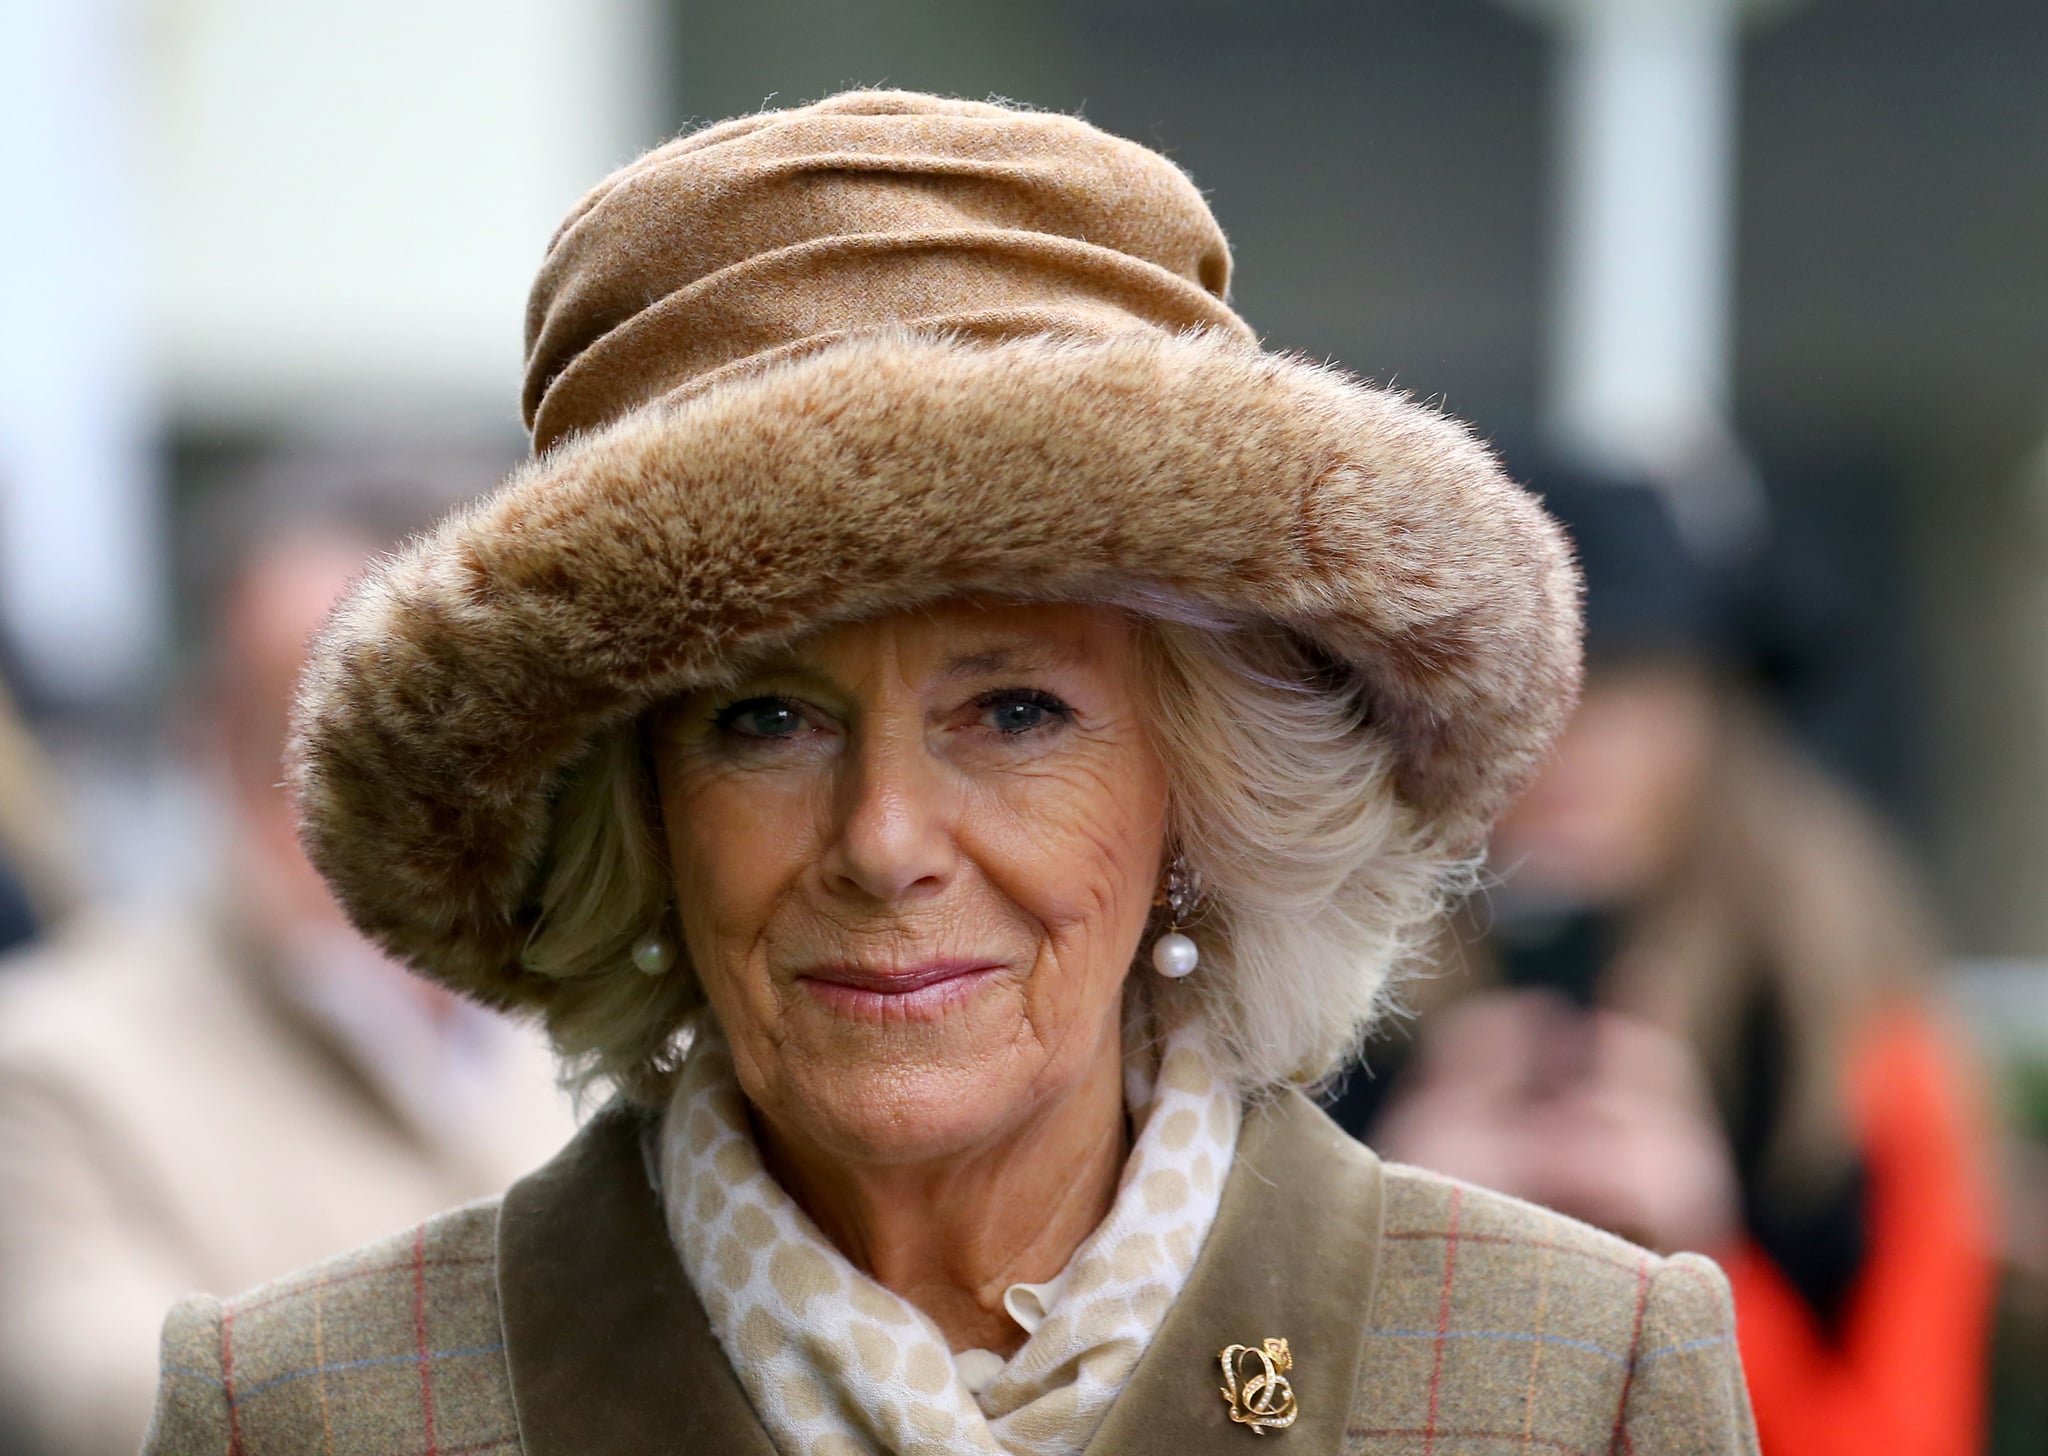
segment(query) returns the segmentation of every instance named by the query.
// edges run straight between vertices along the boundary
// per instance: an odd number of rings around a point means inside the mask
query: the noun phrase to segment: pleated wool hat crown
[[[500,1007],[543,1006],[555,983],[523,967],[559,786],[596,735],[818,626],[962,595],[1113,602],[1156,591],[1292,630],[1353,671],[1398,757],[1397,790],[1454,847],[1475,848],[1573,704],[1579,673],[1578,582],[1559,532],[1459,423],[1329,368],[1266,352],[1228,304],[1228,244],[1197,189],[1169,160],[1071,117],[906,93],[859,92],[716,125],[650,152],[597,185],[556,232],[530,298],[524,409],[537,456],[493,494],[378,566],[341,602],[316,646],[297,707],[289,766],[307,850],[361,930],[419,971]]]

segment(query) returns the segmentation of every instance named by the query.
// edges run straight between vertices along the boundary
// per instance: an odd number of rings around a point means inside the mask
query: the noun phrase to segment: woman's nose
[[[955,796],[942,765],[934,762],[919,731],[867,733],[843,763],[838,793],[836,833],[822,866],[835,892],[856,894],[886,904],[941,891],[951,878],[957,859],[953,820]]]

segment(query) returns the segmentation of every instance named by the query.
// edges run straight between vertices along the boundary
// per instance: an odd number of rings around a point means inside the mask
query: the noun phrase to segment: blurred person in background
[[[1937,953],[1912,882],[1878,825],[1777,729],[1738,678],[1718,592],[1651,487],[1539,479],[1535,485],[1575,539],[1587,577],[1589,676],[1582,704],[1547,767],[1499,825],[1490,855],[1499,886],[1477,902],[1440,975],[1416,987],[1413,1042],[1381,1038],[1332,1110],[1385,1155],[1503,1189],[1660,1249],[1706,1250],[1733,1281],[1742,1351],[1765,1456],[1962,1456],[1981,1449],[1994,1256],[1984,1135],[1974,1120],[1963,1061],[1927,997]]]
[[[162,1308],[192,1290],[246,1286],[494,1189],[544,1160],[573,1128],[538,1039],[397,969],[352,932],[299,850],[281,779],[288,706],[311,636],[343,586],[397,533],[379,490],[335,493],[333,469],[304,464],[233,500],[214,525],[242,540],[217,575],[209,657],[191,716],[196,756],[220,803],[224,841],[211,895],[168,916],[92,915],[0,976],[0,1406],[21,1418],[35,1447],[78,1456],[134,1452],[149,1420]],[[165,867],[177,884],[192,880],[190,865]]]

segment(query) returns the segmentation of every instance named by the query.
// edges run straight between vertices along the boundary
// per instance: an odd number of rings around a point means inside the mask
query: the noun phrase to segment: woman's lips
[[[831,1009],[860,1018],[877,1020],[922,1017],[938,1014],[966,999],[1002,966],[998,963],[975,960],[946,960],[882,969],[849,965],[818,966],[798,976],[798,982],[810,995]]]

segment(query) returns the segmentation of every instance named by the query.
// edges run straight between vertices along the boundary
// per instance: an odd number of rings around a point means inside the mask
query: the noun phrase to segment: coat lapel
[[[1275,1456],[1333,1456],[1340,1451],[1360,1376],[1379,1256],[1382,1208],[1379,1161],[1298,1094],[1289,1094],[1249,1112],[1217,1217],[1184,1290],[1091,1443],[1089,1452],[1135,1456],[1196,1456],[1206,1452],[1272,1450]],[[1294,1425],[1255,1441],[1252,1429],[1229,1421],[1218,1355],[1229,1344],[1257,1347],[1267,1337],[1287,1338],[1295,1363],[1289,1375],[1300,1411]]]
[[[636,1456],[701,1451],[733,1456],[776,1456],[720,1347],[674,1253],[642,1150],[643,1116],[615,1104],[593,1120],[551,1164],[514,1186],[504,1200],[498,1233],[499,1292],[514,1406],[526,1456]]]
[[[745,1456],[776,1456],[672,1251],[641,1145],[642,1117],[615,1106],[596,1118],[553,1163],[515,1186],[504,1200],[498,1235],[499,1289],[514,1403],[526,1456],[636,1456],[702,1450]],[[1215,1223],[1187,1285],[1088,1448],[1091,1453],[1174,1456],[1250,1448],[1253,1432],[1228,1420],[1218,1359],[1222,1347],[1284,1336],[1293,1351],[1297,1423],[1257,1443],[1281,1456],[1336,1456],[1359,1382],[1379,1252],[1381,1194],[1379,1162],[1300,1096],[1291,1094],[1249,1112]]]

